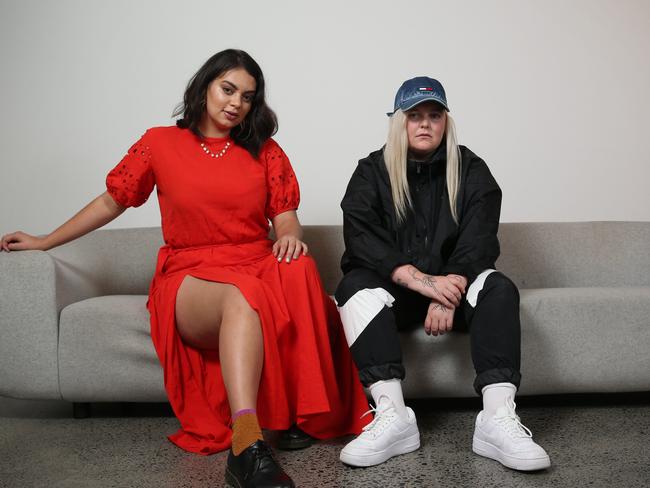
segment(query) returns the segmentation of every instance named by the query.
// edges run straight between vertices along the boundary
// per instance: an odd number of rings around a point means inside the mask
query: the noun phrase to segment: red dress
[[[271,253],[272,241],[268,240],[269,220],[282,212],[297,209],[299,202],[298,184],[288,159],[277,143],[271,139],[265,143],[257,161],[242,147],[231,143],[223,157],[213,158],[202,150],[199,139],[188,130],[175,127],[149,129],[107,177],[107,190],[115,200],[125,207],[142,205],[156,185],[160,208],[165,245],[160,250],[147,304],[151,318],[151,336],[164,372],[164,384],[170,402],[182,428],[168,438],[182,449],[200,454],[210,454],[229,448],[231,440],[230,412],[217,352],[192,348],[181,340],[175,325],[175,302],[178,289],[185,275],[235,285],[259,315],[264,339],[264,361],[257,408],[261,427],[268,429],[285,429],[296,423],[306,432],[318,439],[358,433],[368,420],[359,418],[367,408],[367,402],[348,348],[336,308],[323,289],[313,258],[305,255],[290,263],[278,263]],[[208,138],[205,143],[216,154],[225,146],[227,139]]]

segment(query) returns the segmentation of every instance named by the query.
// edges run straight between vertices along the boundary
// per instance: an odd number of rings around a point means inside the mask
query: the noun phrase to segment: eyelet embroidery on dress
[[[268,179],[269,191],[268,213],[275,216],[278,212],[293,206],[297,206],[299,198],[298,193],[297,184],[295,180],[295,174],[288,162],[288,158],[281,149],[279,147],[271,149],[266,157],[269,163],[273,162]]]
[[[151,175],[149,174],[151,170],[150,165],[152,157],[150,147],[140,140],[131,147],[121,162],[107,177],[107,190],[120,201],[129,205],[138,206],[142,204],[148,200],[149,193],[141,188],[144,185],[149,187]]]

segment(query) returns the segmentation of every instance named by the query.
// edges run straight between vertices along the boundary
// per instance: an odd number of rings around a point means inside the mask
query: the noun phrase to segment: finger
[[[465,286],[465,280],[459,275],[458,275],[453,274],[448,276],[459,289],[464,290]]]
[[[298,259],[302,252],[303,243],[302,242],[298,240],[296,243],[295,249],[293,253],[292,257],[294,260]]]
[[[272,252],[273,256],[277,258],[279,248],[279,244],[277,240],[273,245],[272,250]]]
[[[433,309],[431,303],[428,308],[426,316],[424,321],[425,331],[429,334],[430,334],[431,328],[431,322],[433,314]]]
[[[283,258],[286,252],[287,246],[288,245],[286,240],[284,240],[280,242],[280,246],[279,251],[277,257],[278,261],[282,261]]]
[[[309,251],[308,248],[307,244],[303,242],[302,244],[303,246],[303,255],[307,255]]]
[[[448,290],[454,297],[458,302],[457,304],[461,302],[460,301],[462,297],[462,293],[460,289],[453,281],[449,280],[448,283],[449,285]]]
[[[6,252],[10,252],[12,249],[11,245],[15,242],[19,242],[16,238],[16,233],[12,233],[5,236],[2,241],[2,247]]]
[[[446,322],[444,316],[441,316],[439,322],[439,333],[440,335],[444,335],[447,331],[446,326]]]
[[[447,292],[447,296],[450,301],[456,306],[460,305],[461,296],[462,296],[456,287],[452,286],[451,286],[446,290]]]
[[[438,334],[438,320],[436,316],[432,317],[431,326],[431,334],[435,336],[439,335]]]
[[[451,282],[453,283],[452,284],[459,295],[461,295],[465,293],[465,288],[462,283]]]
[[[424,324],[424,328],[427,335],[431,335],[431,315],[432,314],[428,313],[425,319]]]
[[[442,294],[439,301],[441,304],[447,308],[453,308],[456,306],[449,300],[450,299],[443,294]]]
[[[446,299],[454,306],[458,305],[457,304],[458,299],[451,290],[447,289],[443,291],[443,293]]]
[[[453,326],[453,317],[449,317],[446,322],[446,329],[449,333],[452,330]]]
[[[440,333],[443,334],[447,332],[447,319],[443,317],[440,321]]]
[[[443,305],[448,308],[454,307],[453,303],[454,295],[450,292],[448,284],[448,280],[440,280],[437,289],[437,295],[435,298],[435,300]]]
[[[295,240],[290,240],[287,247],[286,254],[286,262],[289,264],[295,251],[296,244]]]
[[[464,292],[464,291],[463,287],[459,285],[453,287],[456,295],[460,301]]]
[[[12,251],[16,251],[23,250],[25,247],[23,243],[19,242],[12,242],[8,244],[8,250]]]

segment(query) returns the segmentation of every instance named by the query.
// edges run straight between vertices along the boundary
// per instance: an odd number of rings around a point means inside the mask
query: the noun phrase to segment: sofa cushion
[[[641,372],[650,370],[650,287],[624,288],[566,288],[521,290],[522,349],[522,394],[642,391],[650,390],[650,376]],[[62,312],[59,354],[61,390],[64,399],[71,401],[166,401],[161,370],[150,338],[146,296],[105,296],[82,301],[66,307]],[[420,326],[401,335],[407,372],[404,388],[406,397],[466,397],[475,395],[473,388],[474,372],[470,356],[469,334],[458,332],[439,337],[427,336]]]
[[[496,266],[507,275],[521,288],[608,287],[650,286],[650,225],[646,222],[566,222],[562,223],[500,223],[499,236],[501,247],[501,255]]]
[[[597,392],[625,392],[650,390],[650,354],[650,287],[629,287],[625,288],[565,288],[521,290],[522,360],[521,371],[522,375],[521,394],[531,394]],[[437,337],[429,336],[420,328],[401,334],[406,372],[404,387],[406,397],[467,396],[475,395],[473,388],[474,372],[470,356],[469,334],[458,332]]]
[[[149,313],[146,308],[146,295],[115,295],[87,299],[70,305],[63,309],[60,320],[59,351],[59,370],[61,394],[63,399],[76,402],[95,401],[139,401],[144,402],[167,401],[163,385],[163,374],[150,336]]]

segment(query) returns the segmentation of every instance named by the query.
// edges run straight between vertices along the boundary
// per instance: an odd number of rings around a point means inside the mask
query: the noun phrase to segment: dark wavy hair
[[[228,49],[217,53],[210,57],[189,81],[183,97],[183,102],[178,105],[174,111],[173,116],[183,116],[175,122],[178,127],[190,130],[200,138],[204,137],[199,128],[199,124],[206,109],[206,97],[208,85],[215,79],[227,71],[238,68],[244,68],[256,81],[256,89],[251,108],[245,119],[231,130],[230,135],[235,142],[247,150],[254,158],[258,158],[262,145],[277,132],[278,125],[276,116],[272,109],[265,102],[265,82],[261,69],[254,59],[243,50]]]

